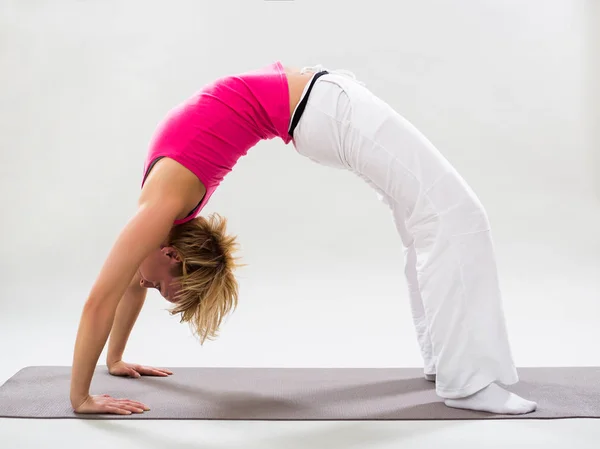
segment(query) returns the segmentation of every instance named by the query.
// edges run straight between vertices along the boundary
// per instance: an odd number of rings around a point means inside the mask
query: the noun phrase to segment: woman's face
[[[145,288],[154,288],[158,290],[164,298],[173,303],[176,302],[175,298],[178,291],[178,286],[173,284],[173,277],[172,273],[175,267],[181,263],[175,249],[171,247],[163,247],[154,251],[143,261],[138,270],[140,278],[140,285]]]

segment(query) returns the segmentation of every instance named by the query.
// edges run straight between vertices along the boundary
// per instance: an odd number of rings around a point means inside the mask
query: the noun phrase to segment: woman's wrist
[[[71,392],[70,397],[70,401],[73,409],[77,409],[82,404],[86,401],[89,396],[89,393]]]
[[[109,356],[108,358],[107,356],[106,363],[107,367],[109,368],[113,365],[121,361],[122,361],[122,356],[117,357],[115,356]]]

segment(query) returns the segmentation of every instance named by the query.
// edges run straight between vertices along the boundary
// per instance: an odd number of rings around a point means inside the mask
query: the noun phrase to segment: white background
[[[154,128],[170,108],[218,76],[257,68],[278,60],[295,67],[317,64],[348,69],[424,132],[471,184],[488,210],[493,225],[510,337],[517,366],[599,365],[600,269],[600,91],[600,2],[593,0],[454,0],[389,1],[297,0],[292,2],[251,0],[99,1],[3,0],[0,4],[0,195],[2,244],[0,250],[0,383],[28,365],[69,365],[82,304],[118,232],[135,211],[147,145]],[[348,173],[317,166],[277,140],[260,143],[241,160],[202,213],[218,212],[229,218],[229,230],[239,236],[243,261],[250,265],[238,271],[241,291],[240,306],[224,325],[219,339],[200,347],[186,327],[166,312],[168,304],[152,291],[128,344],[127,361],[162,366],[419,367],[421,362],[409,312],[400,242],[387,209],[361,180]],[[477,442],[485,432],[500,447],[518,437],[530,446],[568,443],[590,448],[600,432],[597,421],[482,423],[143,423],[100,423],[0,420],[0,438],[6,434],[11,447],[39,447],[40,441],[64,445],[64,435],[98,435],[90,444],[169,447],[249,447],[395,446],[410,436],[413,446]],[[48,441],[49,432],[63,435]]]

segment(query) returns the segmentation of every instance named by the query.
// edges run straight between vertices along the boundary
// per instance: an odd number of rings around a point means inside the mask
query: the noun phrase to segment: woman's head
[[[240,266],[233,255],[238,246],[235,236],[226,235],[226,219],[215,213],[207,217],[198,217],[188,222],[173,227],[168,238],[167,244],[144,260],[139,270],[142,285],[157,288],[165,298],[175,305],[170,311],[172,315],[181,313],[181,322],[188,322],[202,344],[207,339],[212,339],[217,336],[219,327],[224,317],[238,305],[238,284],[233,273],[234,269]]]

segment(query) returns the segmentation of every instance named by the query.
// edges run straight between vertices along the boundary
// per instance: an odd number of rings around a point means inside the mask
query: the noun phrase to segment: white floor
[[[296,262],[292,253],[285,262],[269,258],[283,250],[272,244],[260,258],[247,251],[251,264],[240,272],[242,296],[238,310],[228,320],[219,339],[199,347],[186,328],[163,311],[168,305],[152,294],[131,337],[126,360],[161,366],[265,366],[336,367],[419,366],[420,360],[412,328],[401,271],[401,259],[396,247],[362,249],[355,260],[347,253],[337,259],[317,258],[312,263]],[[421,422],[288,422],[150,421],[14,420],[0,419],[0,448],[98,447],[227,449],[232,448],[389,448],[404,445],[410,447],[492,447],[597,448],[600,437],[600,420]],[[528,226],[516,233],[512,219],[495,220],[498,252],[508,323],[517,366],[547,366],[600,365],[600,329],[597,324],[600,313],[600,236],[600,209],[598,201],[565,201],[560,214],[555,214],[556,197],[548,210],[539,200],[535,210],[527,200],[513,210]],[[69,365],[81,306],[94,273],[83,279],[79,274],[68,282],[63,278],[45,279],[42,272],[38,277],[3,284],[0,323],[0,382],[4,382],[22,367],[30,365]],[[392,227],[380,229],[394,239]],[[584,217],[575,226],[569,217]],[[331,245],[343,244],[330,234]],[[368,257],[379,255],[376,266]]]

